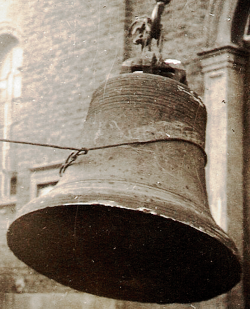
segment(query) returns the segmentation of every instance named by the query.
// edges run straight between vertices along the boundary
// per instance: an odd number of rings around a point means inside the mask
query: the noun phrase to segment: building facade
[[[59,166],[65,161],[71,151],[8,143],[0,143],[0,253],[0,307],[5,309],[72,308],[171,308],[250,308],[250,228],[249,215],[250,209],[249,142],[250,138],[249,103],[249,86],[250,82],[249,53],[250,44],[249,17],[250,4],[245,0],[181,0],[171,2],[165,9],[162,19],[164,34],[163,54],[168,58],[179,59],[186,67],[189,87],[202,97],[208,112],[206,150],[208,155],[207,174],[207,189],[212,214],[219,225],[228,232],[239,248],[243,262],[243,277],[241,283],[227,294],[206,302],[184,305],[159,305],[132,303],[112,300],[74,291],[36,273],[18,260],[7,247],[6,232],[18,209],[34,198],[45,193],[59,181]],[[140,52],[139,47],[133,45],[128,35],[129,26],[137,16],[150,15],[154,4],[154,0],[138,1],[128,0],[68,1],[64,2],[56,0],[32,1],[9,0],[1,3],[0,18],[0,138],[52,144],[78,148],[83,147],[81,137],[84,123],[93,91],[104,81],[119,74],[122,62]]]

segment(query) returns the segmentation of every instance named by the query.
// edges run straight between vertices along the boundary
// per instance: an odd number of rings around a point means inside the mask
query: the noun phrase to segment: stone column
[[[216,221],[234,240],[241,254],[243,253],[243,138],[244,86],[245,70],[248,52],[229,46],[207,51],[200,54],[202,67],[204,76],[204,102],[207,108],[208,116],[206,142],[206,150],[208,157],[208,161],[206,169],[207,187],[211,211]],[[225,303],[224,308],[244,308],[241,283],[229,293],[229,297]]]

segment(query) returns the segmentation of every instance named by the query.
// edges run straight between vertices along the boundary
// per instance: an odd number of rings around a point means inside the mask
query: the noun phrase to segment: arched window
[[[22,81],[21,78],[22,56],[22,49],[18,46],[18,42],[16,38],[8,34],[0,35],[0,137],[6,139],[11,139],[12,125],[13,105],[15,100],[21,96]],[[15,195],[16,189],[15,190],[16,180],[14,162],[12,162],[10,153],[12,145],[8,143],[2,143],[0,146],[0,198],[10,197],[11,195]]]
[[[249,16],[246,24],[244,33],[243,38],[244,43],[249,49],[250,45],[250,18]]]

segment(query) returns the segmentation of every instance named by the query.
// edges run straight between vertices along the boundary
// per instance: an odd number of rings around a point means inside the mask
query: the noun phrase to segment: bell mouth
[[[113,207],[102,204],[89,204],[79,203],[45,208],[31,212],[22,216],[12,223],[7,234],[8,245],[17,257],[38,272],[60,283],[76,290],[110,298],[132,301],[163,304],[172,303],[184,303],[197,302],[209,299],[228,291],[240,280],[241,267],[237,256],[217,239],[184,223],[168,218],[141,211],[118,207]]]

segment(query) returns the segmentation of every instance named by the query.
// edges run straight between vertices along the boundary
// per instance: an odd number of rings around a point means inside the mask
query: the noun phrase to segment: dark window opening
[[[56,182],[49,182],[51,183],[39,184],[37,186],[37,197],[38,197],[47,193],[53,189],[53,187],[58,183]]]
[[[250,35],[250,25],[248,20],[248,24],[246,30],[246,35]]]
[[[247,22],[245,28],[245,35],[249,36],[250,34],[250,19],[248,16]]]
[[[16,195],[17,191],[17,178],[16,176],[12,176],[10,180],[10,194],[11,196]]]

